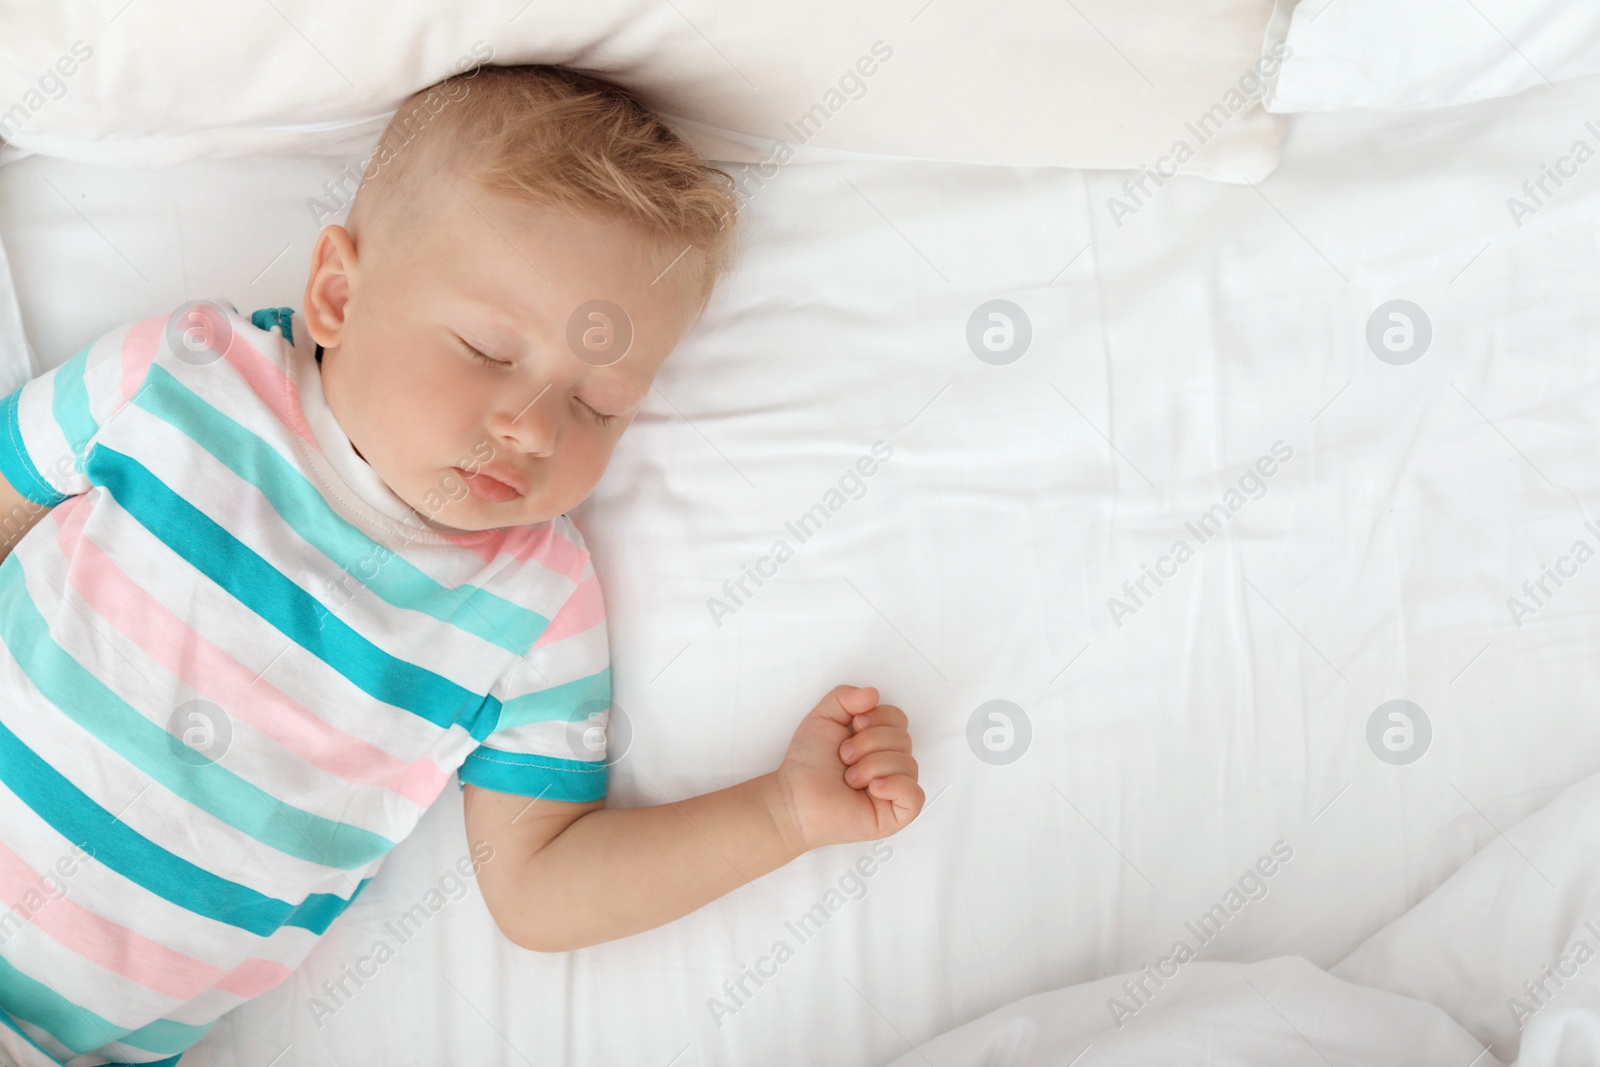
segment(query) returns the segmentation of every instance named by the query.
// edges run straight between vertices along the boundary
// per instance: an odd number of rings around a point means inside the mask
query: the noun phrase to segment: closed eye
[[[589,410],[601,426],[609,426],[617,416],[606,414],[601,414],[584,402],[584,407]]]
[[[497,367],[508,367],[514,365],[507,361],[497,360],[489,357],[461,338],[456,337],[461,346],[477,360],[485,365]],[[618,417],[614,415],[602,414],[583,401],[578,400],[601,426],[608,426]]]
[[[461,338],[457,337],[458,341],[466,351],[482,363],[493,366],[511,366],[511,362],[493,359],[489,357]]]

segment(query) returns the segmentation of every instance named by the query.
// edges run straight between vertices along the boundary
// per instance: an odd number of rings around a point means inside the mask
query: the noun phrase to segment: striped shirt
[[[53,508],[0,565],[0,1051],[25,1064],[174,1063],[223,1013],[286,979],[458,772],[459,781],[494,791],[578,802],[605,796],[610,676],[602,594],[581,534],[566,514],[542,524],[465,533],[437,525],[396,496],[356,454],[325,401],[313,341],[292,309],[266,309],[248,318],[210,301],[210,332],[181,334],[162,316],[118,328],[0,402],[0,474],[30,501]]]

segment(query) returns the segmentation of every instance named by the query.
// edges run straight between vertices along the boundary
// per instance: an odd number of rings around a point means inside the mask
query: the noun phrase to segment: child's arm
[[[51,509],[27,499],[0,474],[0,561],[4,560],[27,532]]]
[[[603,809],[603,801],[584,804],[550,802],[465,787],[467,837],[477,855],[482,841],[493,849],[477,872],[492,917],[508,938],[521,947],[547,952],[566,951],[619,938],[666,924],[822,845],[889,837],[916,817],[924,802],[903,710],[878,703],[876,689],[838,686],[802,721],[779,770],[715,792],[654,807]],[[851,784],[843,777],[848,767],[859,767],[861,781]],[[856,748],[846,760],[840,752],[847,739]]]

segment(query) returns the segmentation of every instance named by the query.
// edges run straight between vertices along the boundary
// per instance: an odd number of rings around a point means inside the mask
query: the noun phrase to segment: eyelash
[[[462,339],[458,338],[463,348],[480,362],[488,366],[499,367],[511,366],[509,362],[492,359]],[[584,407],[589,410],[596,421],[603,427],[609,426],[617,416],[606,414],[601,414],[585,403]]]

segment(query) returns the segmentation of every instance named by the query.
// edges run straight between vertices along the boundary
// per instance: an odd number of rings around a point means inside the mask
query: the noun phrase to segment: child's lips
[[[522,497],[526,492],[526,482],[515,472],[498,469],[481,468],[475,473],[458,467],[454,469],[462,478],[470,492],[479,497],[494,502],[506,502]]]

